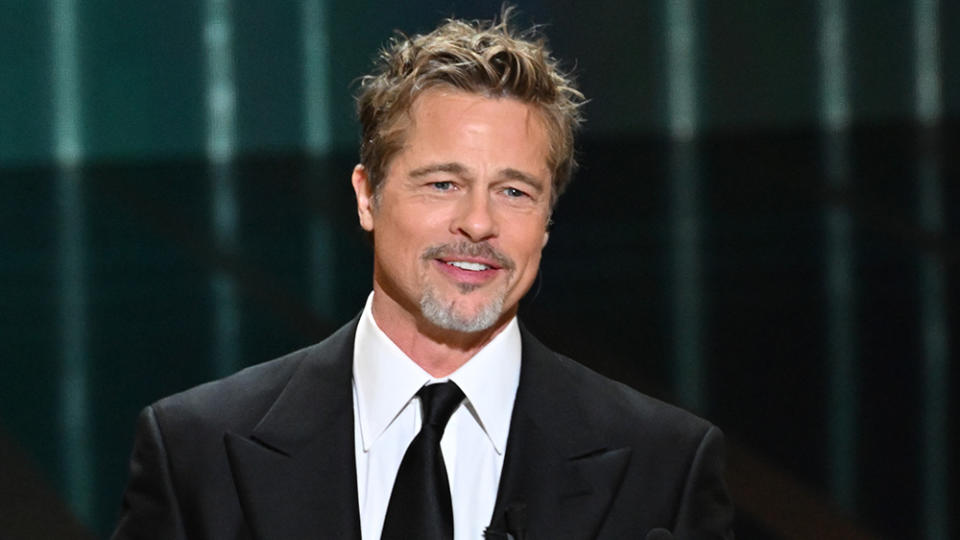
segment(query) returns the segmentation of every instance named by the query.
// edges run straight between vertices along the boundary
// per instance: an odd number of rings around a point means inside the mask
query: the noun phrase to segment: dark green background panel
[[[85,153],[95,160],[121,159],[134,160],[146,158],[197,155],[204,152],[205,131],[204,52],[200,2],[176,0],[156,3],[77,2],[77,23],[81,97],[81,121]]]
[[[50,105],[53,98],[51,79],[50,43],[48,39],[39,39],[49,37],[50,13],[44,2],[13,2],[0,2],[0,82],[0,133],[0,163],[38,163],[48,159],[51,154],[51,114]]]

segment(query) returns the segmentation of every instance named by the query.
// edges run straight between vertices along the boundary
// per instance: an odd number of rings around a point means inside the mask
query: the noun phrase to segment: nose
[[[478,242],[494,237],[498,234],[498,224],[492,208],[489,194],[482,190],[477,190],[470,193],[459,201],[456,215],[451,224],[452,233],[466,236],[470,241]]]

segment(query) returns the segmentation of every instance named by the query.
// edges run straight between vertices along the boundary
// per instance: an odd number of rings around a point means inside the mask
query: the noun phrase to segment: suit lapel
[[[272,407],[250,434],[226,433],[225,444],[243,510],[257,540],[320,538],[360,540],[360,528],[357,498],[351,381],[353,344],[357,319],[311,349]],[[490,529],[501,532],[517,528],[519,519],[530,540],[546,538],[593,538],[600,529],[630,460],[631,449],[606,447],[602,434],[594,432],[584,409],[586,404],[577,380],[549,350],[522,328],[523,344],[521,375],[509,434],[505,461]]]
[[[311,349],[272,407],[249,435],[229,433],[225,434],[225,444],[242,506],[255,538],[259,540],[313,538],[360,539],[354,442],[352,392],[351,387],[353,342],[357,320],[353,322]]]
[[[610,448],[605,445],[603,435],[594,431],[584,408],[588,402],[577,398],[583,393],[580,382],[555,355],[524,330],[521,376],[508,438],[507,451],[491,527],[493,531],[514,531],[519,527],[526,528],[526,538],[595,538],[620,485],[631,454],[631,448]],[[517,525],[518,518],[526,524]]]

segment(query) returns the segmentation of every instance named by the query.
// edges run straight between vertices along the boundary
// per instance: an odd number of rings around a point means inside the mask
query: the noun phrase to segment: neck
[[[446,377],[461,367],[503,330],[513,317],[513,313],[505,313],[498,322],[488,329],[472,333],[459,332],[438,327],[427,321],[417,312],[413,314],[395,302],[375,285],[372,310],[375,323],[411,360],[435,378]]]

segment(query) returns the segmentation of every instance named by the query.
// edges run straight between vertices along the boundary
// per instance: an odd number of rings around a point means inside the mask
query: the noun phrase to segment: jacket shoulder
[[[275,359],[251,366],[224,378],[202,384],[164,398],[151,405],[161,426],[170,428],[174,426],[187,432],[197,429],[217,432],[230,431],[242,432],[251,430],[266,413],[297,373],[308,365],[327,364],[351,361],[343,357],[344,345],[352,346],[355,325],[351,322],[321,342],[290,353]]]
[[[567,357],[549,350],[529,335],[525,333],[521,388],[525,405],[536,412],[535,420],[547,428],[544,432],[571,460],[600,462],[621,459],[622,470],[618,470],[611,488],[616,494],[598,538],[643,538],[654,526],[672,530],[677,538],[729,537],[733,509],[724,480],[723,436],[719,429],[695,415],[608,378]]]
[[[174,420],[178,423],[199,424],[203,425],[220,424],[222,428],[238,428],[263,416],[266,407],[273,403],[302,362],[318,345],[313,345],[276,359],[249,367],[219,380],[211,381],[161,399],[152,405],[161,424],[168,424],[167,420]]]
[[[602,375],[568,357],[555,353],[558,362],[569,375],[572,380],[577,381],[585,397],[582,403],[588,417],[593,421],[637,431],[642,435],[648,435],[650,431],[657,431],[659,436],[668,436],[672,438],[686,436],[698,440],[712,427],[711,423],[686,410],[653,397],[637,390],[625,384]]]
[[[594,426],[604,434],[625,445],[635,444],[639,441],[670,441],[680,445],[696,445],[713,426],[707,421],[679,407],[667,403],[605,376],[568,357],[550,350],[524,329],[523,336],[524,360],[530,379],[543,381],[538,385],[544,394],[536,399],[556,400],[558,396],[565,396],[566,406],[576,411],[575,416],[585,425]]]

